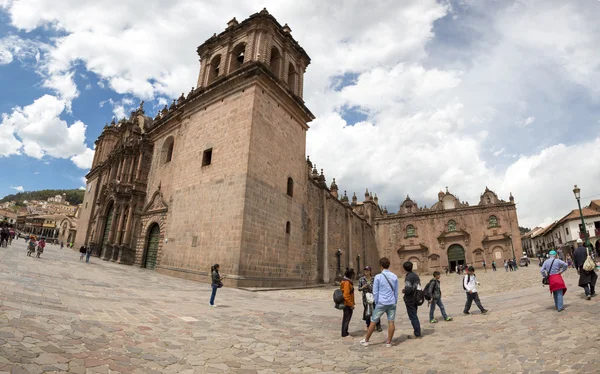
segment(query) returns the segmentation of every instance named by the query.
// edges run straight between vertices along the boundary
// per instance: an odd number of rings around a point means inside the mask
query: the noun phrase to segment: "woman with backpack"
[[[372,276],[372,270],[370,266],[366,266],[364,269],[364,274],[359,280],[358,286],[359,286],[358,290],[362,292],[362,298],[364,310],[363,313],[363,319],[366,323],[367,329],[371,322],[371,317],[373,313],[375,306],[373,292],[373,283],[374,279]],[[381,332],[382,330],[380,322],[377,322],[377,331]]]
[[[209,306],[214,307],[216,308],[217,306],[214,302],[217,290],[217,289],[222,287],[223,285],[222,280],[225,278],[220,276],[219,271],[219,264],[216,264],[211,267],[211,278],[212,282],[211,283],[212,291]]]
[[[346,337],[350,336],[348,330],[349,326],[352,316],[355,304],[354,297],[354,289],[353,285],[352,278],[354,278],[355,273],[353,269],[348,269],[345,273],[345,275],[340,285],[344,298],[344,303],[342,325],[342,329],[341,333],[342,337]]]

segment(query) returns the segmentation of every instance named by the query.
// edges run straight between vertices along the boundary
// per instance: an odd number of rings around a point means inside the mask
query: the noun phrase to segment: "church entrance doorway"
[[[461,265],[465,265],[465,252],[463,246],[456,244],[452,244],[448,249],[447,256],[448,254],[448,260],[449,268],[450,272],[456,272],[456,266]]]
[[[154,223],[150,228],[148,232],[148,237],[146,247],[144,252],[143,267],[150,269],[154,269],[156,266],[157,255],[159,243],[160,235],[160,228],[158,224]]]
[[[112,225],[113,218],[114,212],[114,205],[112,202],[108,210],[106,218],[104,227],[104,231],[101,243],[101,247],[100,254],[104,253],[107,244],[109,240],[109,236]]]

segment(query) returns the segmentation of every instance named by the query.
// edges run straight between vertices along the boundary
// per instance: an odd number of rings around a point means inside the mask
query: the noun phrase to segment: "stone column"
[[[119,220],[117,230],[117,236],[115,242],[115,244],[121,244],[121,242],[123,231],[123,227],[126,209],[126,207],[124,203],[121,208],[121,212],[119,216]]]
[[[328,264],[328,216],[326,191],[324,190],[322,191],[323,197],[322,199],[324,211],[324,237],[323,246],[324,250],[323,259],[323,283],[329,283],[330,277],[329,279]]]
[[[136,158],[132,155],[130,158],[131,161],[128,173],[128,182],[131,183],[133,182],[134,176],[134,169]]]
[[[109,245],[114,243],[114,239],[117,226],[115,222],[115,218],[120,217],[120,212],[121,206],[117,205],[114,210],[112,219],[111,226],[109,233],[108,241]]]
[[[138,163],[137,165],[136,176],[136,180],[138,180],[139,181],[141,177],[141,172],[143,156],[143,150],[141,149],[139,153]]]
[[[136,207],[136,206],[137,205],[132,202],[130,205],[127,221],[125,229],[124,239],[123,241],[125,245],[129,245],[130,243],[131,234],[131,230],[133,218],[133,214]]]
[[[117,167],[117,169],[116,173],[115,178],[119,180],[121,179],[120,174],[121,176],[122,166],[122,159],[119,159]]]
[[[347,210],[346,212],[349,232],[348,235],[348,257],[349,255],[348,266],[350,268],[354,268],[353,264],[354,256],[353,258],[352,243],[352,224],[351,217],[352,219],[351,213]],[[356,269],[356,274],[360,273],[360,269]]]

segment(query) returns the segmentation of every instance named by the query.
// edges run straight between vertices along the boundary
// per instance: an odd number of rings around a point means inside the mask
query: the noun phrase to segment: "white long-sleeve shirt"
[[[478,282],[476,280],[476,276],[474,275],[467,275],[469,274],[465,275],[463,281],[464,287],[466,292],[470,292],[471,291],[474,293],[478,292],[477,291],[477,286]]]

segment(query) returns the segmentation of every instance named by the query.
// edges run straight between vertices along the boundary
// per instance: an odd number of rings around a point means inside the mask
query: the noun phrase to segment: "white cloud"
[[[87,189],[83,186],[81,186],[80,185],[79,190],[81,190],[85,191]]]
[[[10,188],[15,190],[19,192],[24,192],[24,190],[23,186],[11,186]]]
[[[10,115],[4,114],[0,126],[0,156],[6,156],[23,153],[28,156],[41,159],[46,155],[57,158],[71,158],[76,165],[82,168],[91,163],[90,157],[93,157],[93,151],[85,146],[85,134],[86,126],[79,120],[70,125],[59,117],[66,108],[66,101],[51,95],[45,95],[24,108],[15,107]]]
[[[91,168],[94,156],[95,151],[89,148],[86,148],[83,152],[74,156],[70,158],[76,166],[82,169],[87,169]]]
[[[518,121],[518,125],[523,126],[528,126],[534,123],[535,119],[535,117],[534,116],[530,116],[526,118]]]
[[[499,150],[494,152],[493,153],[494,156],[499,156],[504,153],[505,149],[506,148],[503,148]]]
[[[39,175],[40,173],[36,171],[35,173],[34,171],[34,175]]]

